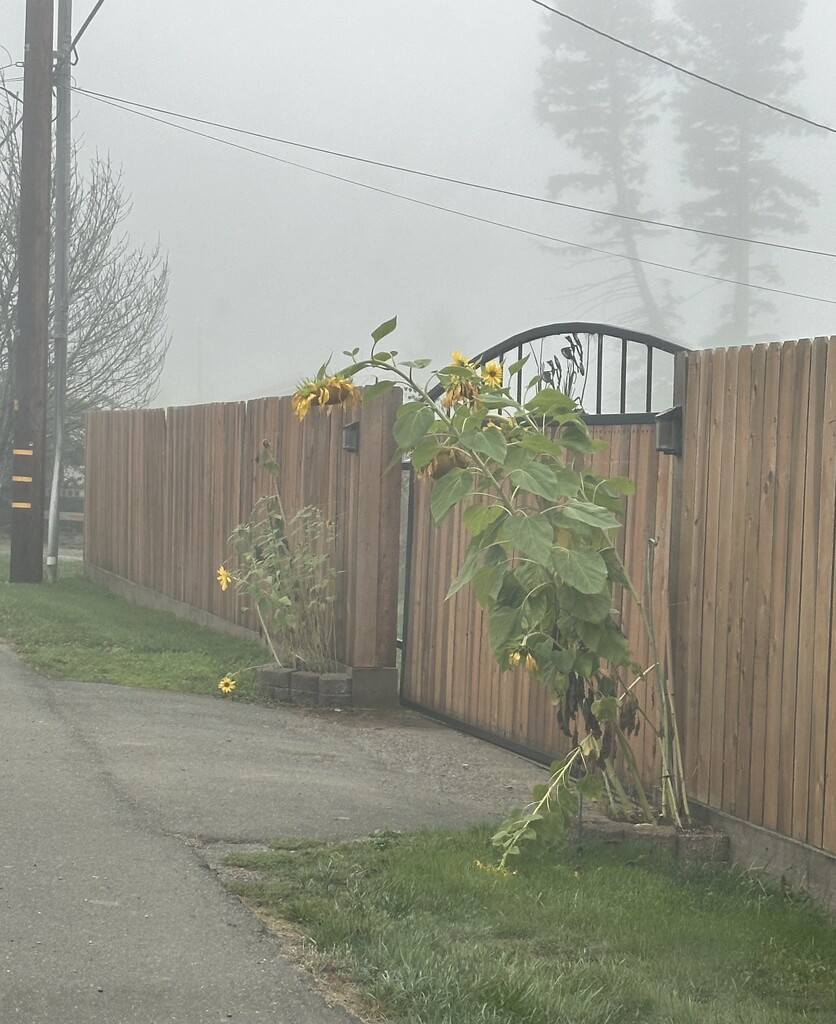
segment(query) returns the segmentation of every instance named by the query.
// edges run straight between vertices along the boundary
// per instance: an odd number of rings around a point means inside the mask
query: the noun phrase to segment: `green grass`
[[[559,851],[549,860],[527,863],[512,877],[476,867],[475,860],[495,865],[487,828],[461,832],[429,832],[337,846],[278,840],[269,853],[231,853],[227,863],[259,872],[259,881],[226,883],[261,912],[292,923],[308,940],[306,962],[325,976],[347,978],[357,990],[364,1009],[409,1024],[798,1024],[832,1024],[836,1019],[836,927],[807,902],[767,888],[755,876],[712,866],[684,865],[651,848],[597,846]]]
[[[214,693],[221,676],[233,672],[237,681],[236,694],[247,698],[255,695],[253,673],[236,670],[268,661],[267,653],[257,642],[239,639],[178,619],[168,614],[135,606],[85,579],[80,562],[62,561],[57,585],[8,584],[8,556],[0,556],[0,637],[11,643],[25,662],[48,677],[124,684],[195,693]]]

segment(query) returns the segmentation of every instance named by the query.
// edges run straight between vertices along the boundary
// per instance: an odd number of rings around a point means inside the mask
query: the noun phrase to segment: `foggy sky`
[[[169,317],[172,341],[157,404],[182,404],[286,393],[331,353],[366,345],[372,328],[397,313],[400,324],[395,345],[404,356],[446,358],[453,348],[474,353],[536,324],[581,318],[641,329],[645,325],[623,318],[624,301],[603,296],[593,307],[580,287],[619,268],[616,260],[559,259],[537,239],[410,204],[201,139],[75,94],[75,135],[83,140],[82,156],[109,153],[134,204],[126,226],[134,243],[151,246],[159,239],[171,262]],[[533,114],[539,67],[545,54],[539,38],[550,16],[526,0],[344,0],[255,0],[246,4],[159,0],[107,0],[80,43],[74,82],[82,87],[298,141],[523,192],[545,194],[550,175],[572,167],[572,157]],[[229,136],[244,145],[424,200],[580,242],[590,242],[593,217],[388,172],[265,142]],[[831,183],[836,137],[820,132],[788,141],[779,152],[781,162],[820,192],[820,206],[808,214],[810,233],[776,241],[836,250],[836,204]],[[793,108],[831,124],[836,123],[836,74],[829,49],[834,17],[825,0],[810,0],[797,42],[803,49],[806,81],[793,98]],[[678,296],[682,327],[672,340],[700,348],[732,287],[650,269],[651,280],[667,277]],[[756,319],[752,341],[836,334],[836,305],[774,296],[777,313]],[[835,260],[784,253],[777,261],[787,289],[836,298]],[[681,194],[676,155],[662,140],[654,159],[655,205],[672,220]],[[23,53],[24,0],[0,0],[0,43],[19,61]],[[663,232],[641,250],[650,259],[696,267],[689,239]],[[608,3],[563,0],[555,5],[607,29]],[[80,26],[94,0],[75,0],[74,25]],[[717,94],[704,90],[709,115]]]

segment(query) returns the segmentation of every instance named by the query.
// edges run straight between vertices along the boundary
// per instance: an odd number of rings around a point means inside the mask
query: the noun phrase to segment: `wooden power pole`
[[[17,330],[12,360],[14,412],[10,582],[38,583],[43,580],[44,483],[49,322],[50,211],[53,31],[54,0],[27,0],[25,31],[23,124],[19,238],[19,272]]]

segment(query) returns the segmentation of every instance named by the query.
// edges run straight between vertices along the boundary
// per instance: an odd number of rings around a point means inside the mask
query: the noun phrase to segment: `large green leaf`
[[[562,465],[564,452],[563,448],[555,441],[551,438],[539,432],[533,432],[525,434],[521,439],[519,443],[524,447],[532,450],[536,452],[550,455],[559,460]]]
[[[555,471],[559,495],[569,497],[576,496],[580,488],[581,480],[581,474],[574,470],[567,468],[560,468]]]
[[[371,336],[374,342],[377,343],[397,328],[397,317],[394,317],[380,325],[372,332]]]
[[[483,564],[473,576],[473,592],[479,604],[484,607],[490,606],[497,597],[502,581],[505,570],[505,560],[494,562],[489,560],[492,549],[485,553],[485,560],[488,564]],[[498,550],[505,556],[500,547]]]
[[[618,719],[618,702],[616,698],[607,696],[598,698],[592,702],[591,707],[592,712],[600,722],[605,722],[616,723]]]
[[[607,577],[607,567],[599,552],[586,549],[568,549],[557,545],[552,548],[552,557],[554,568],[566,584],[585,594],[597,594],[603,590]]]
[[[499,518],[508,514],[506,509],[498,504],[492,504],[476,503],[463,511],[463,521],[469,532],[475,536],[480,534]]]
[[[513,640],[519,636],[521,625],[521,613],[518,608],[508,607],[497,607],[490,613],[489,628],[489,641],[492,650],[496,656]]]
[[[433,519],[436,523],[440,522],[458,502],[464,499],[471,491],[471,477],[469,472],[460,468],[455,468],[434,484],[431,500],[431,511]]]
[[[425,437],[414,446],[411,456],[411,460],[413,467],[417,470],[422,469],[430,463],[444,448],[433,434]]]
[[[529,465],[511,471],[509,475],[514,486],[553,501],[560,497],[557,479],[553,470],[544,464],[532,461]]]
[[[482,564],[484,557],[483,551],[478,546],[471,546],[468,552],[462,567],[450,586],[446,595],[446,599],[448,599],[458,592],[462,587],[471,582]]]
[[[500,464],[504,462],[507,451],[507,442],[500,428],[488,427],[474,436],[471,442],[471,447],[474,451],[486,455]]]
[[[565,447],[574,451],[585,453],[590,453],[606,447],[606,443],[594,440],[589,434],[587,427],[582,422],[573,419],[565,423],[560,431],[559,442]]]
[[[570,498],[562,507],[561,515],[566,518],[581,522],[605,531],[619,528],[621,524],[614,514],[598,505]]]
[[[549,565],[554,537],[553,529],[548,520],[540,516],[512,515],[502,525],[499,535],[501,539],[509,542],[525,556],[541,563]]]
[[[604,789],[603,781],[600,776],[587,774],[581,777],[578,781],[576,786],[578,793],[586,799],[596,802],[602,797]]]
[[[610,616],[612,602],[608,587],[596,594],[589,594],[583,593],[572,587],[562,584],[557,590],[557,599],[562,611],[584,621],[595,623],[601,622]]]
[[[400,448],[405,451],[412,448],[426,436],[434,420],[434,412],[422,402],[417,401],[405,404],[399,409],[393,430],[395,438]]]
[[[575,401],[559,390],[549,387],[544,387],[525,403],[525,408],[536,416],[552,417],[563,414],[572,413],[576,408]]]
[[[635,483],[630,478],[621,476],[607,477],[606,484],[614,490],[624,495],[630,496],[636,493]]]
[[[536,454],[533,450],[525,448],[520,444],[512,444],[508,449],[504,462],[505,469],[509,471],[515,470],[529,465],[535,460]]]
[[[623,634],[611,620],[607,619],[601,623],[577,622],[576,626],[578,634],[586,646],[601,658],[607,660],[616,665],[625,663],[629,657],[629,651],[627,641]]]
[[[395,386],[393,381],[384,379],[378,381],[373,384],[363,388],[363,401],[367,403],[379,394],[388,391]]]

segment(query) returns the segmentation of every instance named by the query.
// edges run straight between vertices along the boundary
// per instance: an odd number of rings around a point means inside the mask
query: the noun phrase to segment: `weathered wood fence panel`
[[[413,521],[402,690],[402,699],[499,738],[507,744],[551,757],[567,751],[567,740],[559,731],[548,691],[521,669],[500,673],[489,648],[486,617],[467,587],[445,601],[446,593],[463,560],[469,536],[455,511],[437,528],[430,522],[431,483],[417,480],[413,484]],[[651,605],[660,652],[666,648],[668,616],[665,595],[670,528],[671,458],[657,453],[654,424],[593,427],[592,435],[607,442],[608,448],[591,456],[590,469],[601,474],[631,477],[637,484],[636,494],[625,502],[625,528],[617,539],[621,554],[631,571],[642,602],[647,603],[648,538],[654,538]],[[621,623],[640,664],[652,665],[647,636],[633,598],[620,592],[615,596]],[[642,727],[633,744],[644,779],[650,784],[655,777],[657,753],[651,730]],[[652,675],[634,688],[644,713],[656,720]]]
[[[689,788],[698,801],[820,848],[836,852],[836,780],[831,762],[836,754],[836,689],[833,685],[836,541],[836,339],[818,339],[688,354],[679,581],[675,602],[676,671],[685,695],[684,735]]]
[[[637,492],[626,501],[618,546],[644,605],[652,611],[660,656],[674,679],[689,791],[701,803],[836,854],[836,494],[836,338],[686,353],[677,357],[683,388],[683,455],[678,460],[656,452],[652,425],[595,426],[591,431],[609,445],[591,458],[593,471],[632,477]],[[443,598],[465,555],[467,536],[456,514],[435,529],[429,515],[430,483],[415,482],[413,501],[413,533],[402,690],[404,699],[516,747],[550,757],[566,751],[546,691],[519,670],[500,674],[490,657],[485,616],[465,588],[448,601]],[[653,664],[638,610],[628,595],[618,594],[615,601],[618,617],[640,664]],[[650,785],[658,774],[658,755],[652,730],[644,729],[632,742],[644,780]],[[649,721],[656,722],[653,678],[635,688]],[[648,541],[655,538],[650,593],[647,586]]]
[[[661,659],[674,678],[689,790],[698,802],[836,854],[836,461],[836,338],[687,353],[676,356],[683,415],[683,456],[659,455],[652,423],[593,427],[608,446],[589,460],[593,471],[633,478],[637,492],[626,501],[618,545],[642,601],[653,617]],[[295,420],[288,399],[144,412],[96,413],[89,418],[85,530],[86,560],[105,571],[242,625],[253,624],[215,583],[215,568],[227,554],[226,538],[272,481],[253,464],[264,437],[280,456],[282,490],[289,508],[315,502],[337,521],[340,656],[352,665],[393,665],[396,626],[400,484],[398,468],[385,472],[394,450],[391,432],[399,396],[392,394],[362,409],[360,453],[343,451],[341,430],[351,412]],[[464,557],[468,536],[456,513],[436,529],[430,518],[431,483],[414,482],[402,697],[409,703],[434,711],[504,743],[549,757],[566,751],[546,690],[520,670],[499,674],[490,653],[485,617],[466,587],[446,602],[446,592]],[[617,593],[615,608],[638,662],[649,667],[653,660],[637,608],[628,595]],[[658,772],[658,756],[652,730],[644,728],[632,742],[643,777],[651,785]],[[644,712],[654,723],[656,708],[652,674],[635,688]]]
[[[354,409],[335,408],[330,415],[315,411],[301,424],[293,414],[290,398],[264,398],[247,403],[229,403],[159,410],[96,412],[88,417],[87,475],[89,493],[85,523],[85,560],[87,565],[191,607],[247,628],[257,627],[252,613],[243,611],[232,590],[223,593],[215,580],[217,567],[229,556],[228,539],[234,528],[249,515],[256,498],[275,489],[274,479],[254,463],[265,439],[272,445],[280,466],[279,485],[287,514],[307,504],[317,505],[335,522],[339,595],[337,625],[338,658],[356,668],[394,667],[396,658],[400,485],[400,467],[389,467],[395,450],[392,428],[401,394],[394,392]],[[342,427],[354,420],[359,421],[359,450],[351,453],[342,447]]]

